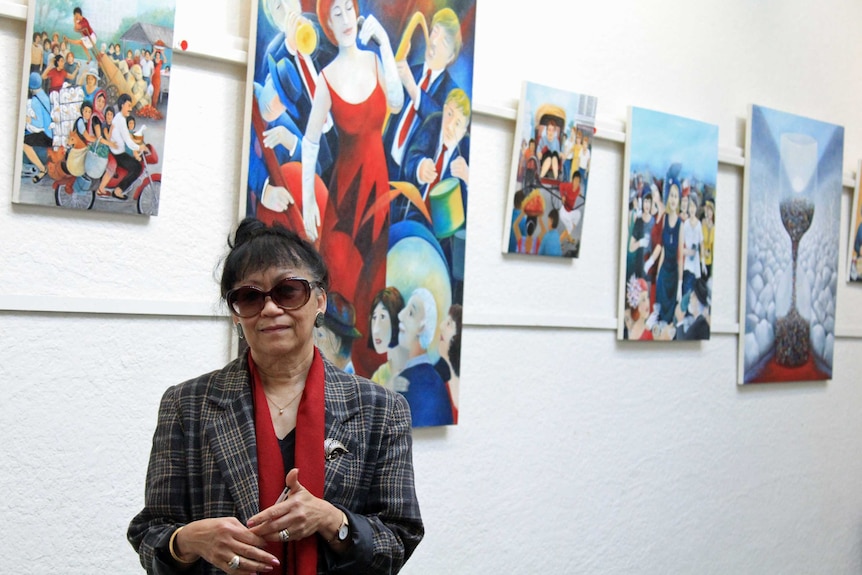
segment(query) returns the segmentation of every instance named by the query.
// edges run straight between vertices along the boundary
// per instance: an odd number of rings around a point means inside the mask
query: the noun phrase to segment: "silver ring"
[[[286,528],[279,531],[279,535],[280,541],[284,543],[288,542],[290,535],[289,531]]]
[[[232,570],[235,570],[239,568],[241,561],[241,560],[240,556],[236,555],[235,554],[228,564],[228,568]]]

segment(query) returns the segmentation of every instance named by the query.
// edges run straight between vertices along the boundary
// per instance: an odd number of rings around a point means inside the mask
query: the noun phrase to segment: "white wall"
[[[596,141],[580,260],[561,262],[501,256],[500,247],[514,122],[485,114],[474,117],[460,426],[415,431],[416,482],[428,534],[403,572],[426,573],[859,573],[862,569],[862,421],[859,417],[862,291],[840,281],[833,380],[827,383],[736,386],[741,168],[723,165],[719,174],[713,339],[699,344],[648,347],[615,341],[615,325],[623,145]],[[213,272],[237,213],[245,69],[242,65],[177,54],[173,70],[160,215],[150,220],[13,205],[0,197],[0,414],[0,573],[139,573],[137,557],[125,541],[125,528],[142,503],[143,482],[159,397],[166,386],[225,364],[229,356],[229,325],[219,309]],[[621,125],[630,104],[717,123],[722,147],[742,147],[749,102],[845,125],[845,173],[851,182],[862,150],[862,123],[857,106],[862,80],[852,64],[862,58],[862,4],[854,0],[775,0],[570,2],[534,0],[518,14],[506,3],[479,0],[474,97],[476,107],[513,106],[523,78],[597,95],[599,120]],[[25,29],[11,2],[0,2],[0,71],[0,157],[13,158]],[[215,26],[203,29],[193,1],[179,2],[176,36],[194,46],[236,44],[247,31],[249,0],[208,2]],[[841,263],[846,262],[850,188],[845,189]],[[12,190],[12,159],[0,163],[0,189]],[[168,314],[147,313],[161,304]]]

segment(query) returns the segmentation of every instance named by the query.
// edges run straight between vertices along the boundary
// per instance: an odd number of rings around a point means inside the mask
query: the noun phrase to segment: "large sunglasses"
[[[231,309],[238,317],[247,318],[252,317],[260,313],[266,304],[266,298],[270,297],[277,306],[288,311],[297,309],[303,306],[309,301],[312,287],[321,286],[320,282],[307,280],[302,278],[286,278],[278,282],[270,291],[264,291],[254,286],[242,286],[229,291],[226,296],[227,302]]]

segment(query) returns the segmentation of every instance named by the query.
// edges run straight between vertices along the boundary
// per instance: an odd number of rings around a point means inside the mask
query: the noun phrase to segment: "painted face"
[[[457,330],[457,326],[453,318],[448,314],[446,318],[440,325],[440,337],[438,345],[438,351],[441,356],[448,358],[452,340],[456,334]]]
[[[311,352],[314,343],[313,334],[315,315],[326,310],[326,299],[321,290],[314,288],[307,304],[295,310],[285,310],[278,306],[268,297],[263,308],[257,315],[247,318],[234,317],[242,326],[248,344],[256,361],[271,361],[283,355],[298,357]],[[314,280],[309,271],[303,268],[273,267],[261,272],[252,273],[235,284],[234,288],[246,285],[256,286],[263,290],[268,290],[284,278],[291,277],[299,277]]]
[[[693,219],[696,217],[697,209],[697,204],[694,202],[689,200],[688,205],[688,214],[691,219]]]
[[[637,308],[641,318],[645,320],[649,314],[650,310],[649,295],[648,291],[644,290],[639,294],[638,304]]]
[[[685,214],[687,217],[688,213],[689,198],[688,196],[684,196],[680,199],[679,203],[680,209],[680,213]]]
[[[105,114],[106,122],[109,126],[112,122],[115,114],[114,113],[113,108],[106,110]]]
[[[713,210],[711,206],[707,205],[705,208],[705,214],[707,219],[712,220],[714,216]]]
[[[669,210],[675,213],[678,213],[679,203],[679,189],[675,184],[670,187],[668,194],[668,206]]]
[[[288,16],[292,13],[298,13],[302,11],[297,0],[267,0],[267,8],[271,19],[274,25],[285,34],[288,30]]]
[[[86,78],[86,83],[88,87],[90,87],[95,86],[95,85],[97,81],[96,77],[89,74]]]
[[[96,109],[100,111],[104,109],[106,101],[105,95],[103,94],[99,94],[96,98],[94,102]]]
[[[74,61],[74,55],[72,52],[68,52],[66,56],[66,61],[69,63],[73,63]]]
[[[371,332],[372,340],[375,352],[379,354],[383,354],[387,352],[392,338],[392,323],[391,318],[387,309],[382,303],[378,303],[372,313],[371,322]]]
[[[552,123],[547,125],[546,132],[547,139],[552,141],[558,139],[559,135],[559,128],[554,124]]]
[[[86,106],[81,108],[81,114],[85,121],[89,121],[92,115],[92,109],[88,106]]]
[[[405,307],[399,312],[398,317],[400,322],[398,340],[400,347],[409,348],[418,340],[423,327],[425,315],[424,307],[419,299],[415,296],[411,296]]]
[[[438,70],[442,69],[450,63],[454,58],[454,54],[455,46],[452,38],[443,27],[438,24],[432,27],[426,49],[425,58],[425,62],[428,67],[433,70]]]
[[[329,24],[338,45],[341,46],[350,46],[355,45],[356,41],[357,27],[357,15],[355,12],[352,0],[335,0],[330,9]]]
[[[122,106],[121,111],[120,111],[123,116],[128,116],[131,112],[132,108],[132,104],[131,101],[126,101]]]
[[[455,103],[451,101],[445,105],[443,112],[443,122],[442,126],[443,142],[451,151],[465,135],[467,128],[467,119],[463,113]]]
[[[652,202],[651,197],[647,196],[643,198],[642,205],[642,211],[643,209],[642,218],[646,221],[650,220],[651,214]]]

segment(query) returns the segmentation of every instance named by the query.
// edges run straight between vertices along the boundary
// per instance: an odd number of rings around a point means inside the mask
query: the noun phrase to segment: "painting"
[[[13,202],[75,210],[85,210],[153,216],[158,214],[172,52],[175,0],[140,0],[132,3],[107,0],[31,0],[27,28],[28,49],[24,56]]]
[[[618,339],[645,341],[677,341],[710,339],[718,157],[718,127],[712,124],[632,106],[629,110],[625,156],[626,174],[623,189],[620,259],[620,283],[618,305]]]
[[[504,254],[513,253],[576,258],[579,254],[597,106],[597,98],[524,81],[522,85],[513,149],[502,250]]]
[[[839,248],[844,128],[838,126],[752,104],[749,111],[743,203],[742,270],[740,281],[740,326],[738,378],[739,384],[824,380],[831,379],[835,332],[837,280],[839,273]]]
[[[858,164],[856,175],[856,182],[853,200],[851,204],[851,214],[850,243],[848,249],[849,258],[848,267],[848,281],[862,283],[862,195],[860,191],[862,179],[862,159]]]
[[[324,324],[315,331],[315,341],[322,354],[345,371],[357,373],[404,395],[410,403],[414,427],[457,424],[460,376],[461,330],[469,175],[475,0],[428,1],[358,0],[254,0],[251,26],[241,215],[288,227],[315,243],[329,266],[331,281]]]

